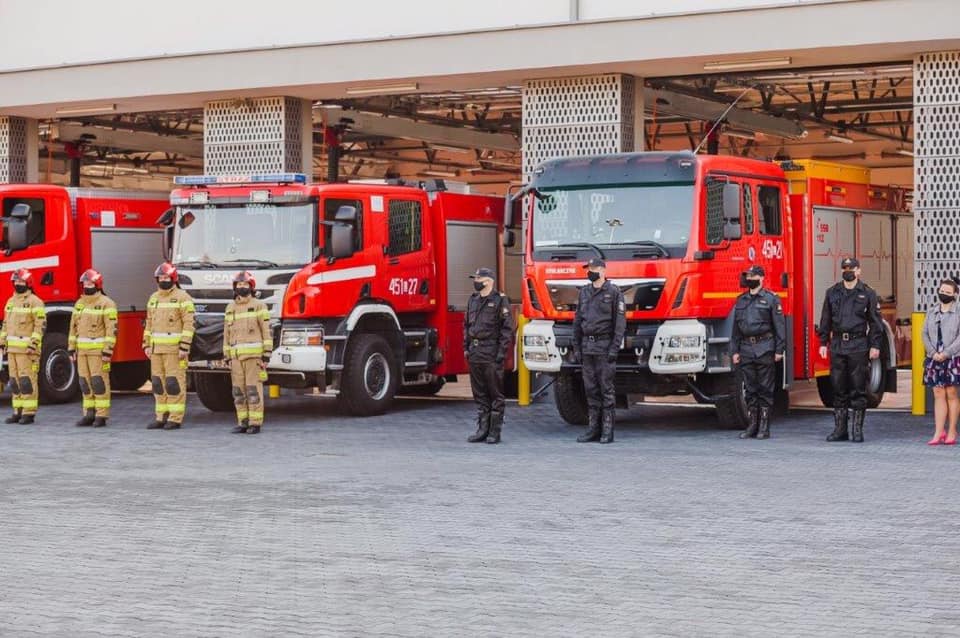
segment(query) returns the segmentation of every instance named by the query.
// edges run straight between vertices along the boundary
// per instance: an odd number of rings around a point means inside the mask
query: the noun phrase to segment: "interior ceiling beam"
[[[81,123],[61,121],[51,125],[51,135],[53,139],[61,141],[82,142],[92,146],[116,148],[146,152],[162,152],[198,158],[203,158],[203,141],[199,140],[159,135],[150,133],[110,129],[85,125]]]
[[[520,144],[514,135],[503,133],[490,133],[471,128],[448,126],[417,121],[409,118],[386,116],[338,107],[328,107],[316,111],[314,118],[321,117],[325,124],[335,125],[343,122],[349,131],[369,135],[421,141],[436,144],[461,148],[474,148],[495,150],[509,152],[519,152]]]
[[[662,89],[657,89],[646,87],[645,92],[646,105],[652,109],[656,105],[657,111],[713,122],[721,118],[731,126],[778,137],[793,139],[803,138],[807,133],[803,125],[790,119],[733,107],[723,116],[729,104]]]

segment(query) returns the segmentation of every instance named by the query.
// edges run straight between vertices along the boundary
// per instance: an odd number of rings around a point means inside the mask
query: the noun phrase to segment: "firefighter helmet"
[[[164,262],[158,266],[154,273],[154,278],[157,279],[161,276],[168,276],[174,284],[178,284],[178,272],[176,267],[172,264],[168,262]]]
[[[98,290],[102,290],[103,277],[101,273],[95,269],[91,268],[83,272],[79,280],[81,286],[88,283],[94,285]]]
[[[29,269],[21,268],[14,271],[11,275],[11,282],[21,281],[32,287],[32,273]]]
[[[256,287],[256,281],[253,275],[248,271],[243,271],[236,274],[233,279],[232,283],[234,288],[240,283],[247,283],[253,291]]]

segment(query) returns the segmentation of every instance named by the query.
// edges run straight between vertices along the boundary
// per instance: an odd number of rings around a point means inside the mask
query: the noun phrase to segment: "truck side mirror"
[[[29,245],[28,234],[28,220],[24,218],[12,216],[4,222],[6,238],[6,249],[8,253],[23,250]]]
[[[343,205],[338,208],[334,217],[334,221],[349,224],[355,223],[357,219],[357,208],[353,206]]]
[[[332,226],[330,236],[331,258],[336,259],[346,258],[354,255],[354,250],[353,227],[347,224],[340,223],[336,223]]]
[[[167,226],[163,229],[162,242],[163,242],[162,249],[162,255],[164,260],[168,262],[172,261],[172,255],[174,235],[174,227],[172,224]]]
[[[10,217],[18,219],[29,220],[32,213],[30,206],[25,203],[19,203],[14,205],[10,213]]]
[[[502,241],[502,245],[507,248],[513,248],[516,244],[516,234],[514,230],[507,228],[504,231]]]
[[[722,195],[722,207],[724,220],[723,229],[723,238],[730,240],[740,239],[742,235],[740,220],[740,210],[742,197],[740,184],[734,183],[726,183],[723,188]]]
[[[503,223],[505,228],[509,228],[513,226],[513,199],[509,193],[505,196],[503,216]]]
[[[168,226],[172,224],[174,220],[175,216],[175,209],[169,208],[157,219],[156,224],[162,226]]]
[[[195,221],[196,217],[192,212],[186,210],[181,216],[177,224],[182,230],[188,227]]]

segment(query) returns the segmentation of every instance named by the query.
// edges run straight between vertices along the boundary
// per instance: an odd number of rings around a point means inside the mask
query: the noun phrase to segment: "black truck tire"
[[[150,365],[149,361],[132,361],[111,364],[110,379],[112,390],[123,391],[137,391],[150,379]]]
[[[346,355],[341,379],[339,397],[340,404],[347,413],[356,416],[370,416],[382,414],[390,407],[397,391],[399,376],[396,363],[387,340],[377,334],[357,334],[351,338]]]
[[[41,354],[38,375],[38,388],[40,401],[45,404],[57,404],[69,402],[76,399],[79,395],[79,380],[75,363],[68,354],[68,339],[66,334],[55,332],[47,332],[43,338],[41,346]]]
[[[198,400],[209,410],[215,412],[229,412],[235,409],[233,400],[231,379],[229,373],[219,373],[206,372],[193,374]]]
[[[557,377],[553,389],[554,398],[558,412],[566,423],[581,426],[588,424],[588,413],[585,393],[580,375],[561,373]]]
[[[726,376],[717,386],[721,394],[728,396],[715,402],[715,406],[720,428],[725,429],[745,429],[747,425],[747,409],[742,378],[738,372],[734,371]]]

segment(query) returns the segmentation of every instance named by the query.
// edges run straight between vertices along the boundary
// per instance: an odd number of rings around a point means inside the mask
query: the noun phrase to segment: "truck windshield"
[[[682,256],[689,240],[694,206],[694,188],[692,184],[670,184],[646,183],[637,185],[566,187],[543,189],[535,200],[533,220],[533,246],[535,252],[549,251],[555,248],[572,247],[605,252],[615,251],[619,248],[649,251],[652,257]]]
[[[255,267],[300,267],[313,261],[316,212],[314,204],[277,205],[273,203],[223,206],[212,205],[182,207],[178,209],[178,222],[185,218],[190,223],[177,224],[174,245],[174,263],[200,263],[215,266],[241,266],[245,264]]]

